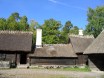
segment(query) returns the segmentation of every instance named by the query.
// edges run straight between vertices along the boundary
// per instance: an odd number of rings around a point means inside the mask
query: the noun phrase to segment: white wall
[[[42,29],[37,29],[36,32],[36,48],[42,47]]]
[[[79,35],[82,36],[83,36],[83,30],[81,29],[79,29]]]

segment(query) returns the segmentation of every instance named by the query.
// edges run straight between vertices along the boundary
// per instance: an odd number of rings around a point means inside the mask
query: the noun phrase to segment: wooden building
[[[103,30],[100,34],[92,43],[84,52],[84,54],[87,54],[88,56],[89,62],[88,63],[89,67],[93,70],[99,70],[104,71],[104,32]]]
[[[87,55],[83,55],[84,50],[91,44],[94,39],[95,38],[80,36],[70,36],[69,40],[69,44],[43,44],[42,46],[42,40],[41,42],[42,38],[41,40],[42,33],[41,29],[39,29],[38,28],[37,33],[38,31],[37,36],[40,36],[36,38],[37,43],[36,41],[36,47],[33,47],[32,44],[32,32],[20,31],[0,31],[0,60],[3,61],[7,61],[11,62],[13,61],[18,65],[26,64],[29,63],[31,65],[82,65],[87,63]]]
[[[76,65],[86,65],[87,63],[87,55],[83,55],[84,50],[91,44],[94,39],[93,37],[89,36],[84,36],[74,35],[70,35],[69,38],[69,43],[72,44],[73,49],[76,54],[78,57],[78,59],[76,59]]]
[[[29,54],[30,60],[30,65],[75,65],[75,59],[77,59],[77,56],[74,51],[71,44],[44,44],[43,47],[39,48],[36,48],[33,54]]]
[[[27,62],[27,54],[31,52],[32,42],[32,32],[28,32],[18,31],[0,31],[0,61],[7,61],[12,62],[13,61],[17,63],[15,64],[26,64]]]
[[[42,35],[42,31],[41,29],[37,29],[37,37],[36,44],[37,42],[35,50],[33,54],[29,54],[30,61],[30,65],[44,64],[59,65],[57,64],[62,65],[86,65],[87,61],[87,55],[83,55],[84,50],[91,44],[94,39],[93,37],[85,36],[83,36],[82,30],[80,30],[79,35],[75,36],[74,34],[74,36],[70,36],[69,39],[69,44],[43,44],[43,47],[41,43],[42,41],[41,37]]]

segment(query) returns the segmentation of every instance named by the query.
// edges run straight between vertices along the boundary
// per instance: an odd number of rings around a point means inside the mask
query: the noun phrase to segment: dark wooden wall
[[[104,71],[104,54],[93,54],[88,56],[89,60],[88,64],[91,69]]]
[[[15,54],[0,54],[0,60],[5,61],[15,61]]]
[[[41,58],[37,57],[39,58],[30,58],[30,64],[33,65],[75,65],[76,63],[75,62],[75,58],[43,58],[39,57]]]
[[[88,56],[86,55],[81,54],[83,53],[79,53],[77,54],[78,58],[77,60],[76,58],[76,65],[86,65],[88,60]]]
[[[16,57],[16,54],[10,54],[4,53],[0,53],[0,61],[10,61],[8,62],[16,61],[17,63],[18,64],[20,60],[20,55],[18,53]],[[17,56],[17,60],[16,58]]]

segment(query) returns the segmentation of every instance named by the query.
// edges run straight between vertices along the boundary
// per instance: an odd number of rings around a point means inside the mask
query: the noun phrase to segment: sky
[[[28,20],[29,23],[31,21],[29,20],[34,20],[38,22],[41,26],[44,22],[44,21],[49,19],[52,18],[58,21],[61,21],[62,25],[64,25],[66,21],[71,21],[74,26],[78,26],[81,29],[85,29],[85,25],[86,26],[88,22],[87,21],[87,14],[89,6],[91,8],[97,8],[95,7],[104,5],[104,0],[0,0],[0,18],[8,18],[12,13],[17,12],[21,15],[19,16],[25,16],[23,15],[27,16]]]

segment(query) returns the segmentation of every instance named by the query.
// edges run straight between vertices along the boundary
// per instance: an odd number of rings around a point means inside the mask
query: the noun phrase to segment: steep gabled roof
[[[93,37],[83,36],[69,36],[70,42],[72,44],[73,48],[76,53],[83,53],[86,48],[91,44],[94,39]]]
[[[45,46],[44,44],[42,48],[36,48],[34,54],[30,54],[30,57],[77,57],[77,56],[74,51],[71,44],[50,44],[52,45],[48,44],[45,44]]]
[[[104,32],[103,30],[100,34],[92,43],[84,52],[84,54],[98,54],[103,53],[104,55]]]
[[[31,51],[32,41],[32,32],[28,32],[18,31],[0,31],[0,50],[5,51]]]

